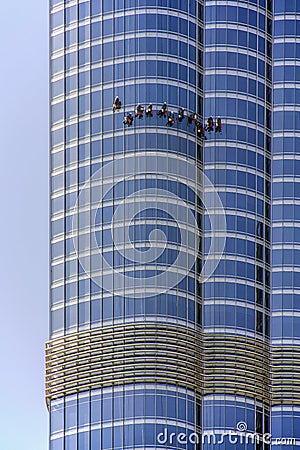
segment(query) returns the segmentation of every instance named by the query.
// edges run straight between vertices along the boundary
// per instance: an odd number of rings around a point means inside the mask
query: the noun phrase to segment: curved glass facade
[[[274,1],[274,81],[273,104],[273,169],[272,202],[272,326],[273,370],[274,376],[273,389],[272,432],[275,438],[295,438],[299,443],[300,433],[299,383],[297,378],[300,344],[299,300],[300,290],[300,261],[298,257],[300,239],[299,190],[299,167],[300,160],[298,123],[300,102],[299,91],[300,74],[298,64],[300,47],[298,42],[300,17],[300,3],[295,1],[287,2]],[[296,447],[285,441],[284,445],[275,446],[280,449],[292,449]]]
[[[161,316],[196,324],[194,301],[197,288],[194,275],[184,280],[178,290],[164,298],[156,296],[147,301],[141,300],[136,311],[130,301],[103,293],[97,284],[92,282],[77,265],[76,248],[73,237],[74,209],[80,192],[91,178],[97,183],[97,174],[105,164],[127,157],[134,161],[134,155],[143,157],[148,154],[159,162],[160,154],[176,165],[188,160],[201,166],[201,143],[196,144],[194,129],[182,125],[166,133],[165,121],[157,119],[137,122],[134,128],[124,132],[121,116],[111,113],[112,100],[117,92],[129,111],[139,102],[145,104],[151,102],[157,107],[167,98],[170,109],[177,110],[179,104],[187,110],[201,110],[201,89],[202,75],[197,68],[201,51],[196,41],[196,33],[199,34],[197,18],[200,5],[193,0],[179,11],[174,2],[167,16],[164,12],[168,2],[153,2],[152,8],[145,10],[143,2],[119,2],[113,7],[97,1],[53,6],[51,17],[52,37],[51,77],[52,127],[52,178],[51,229],[53,241],[52,250],[52,337],[75,331],[85,330],[90,324],[95,325],[145,315]],[[186,179],[146,178],[142,172],[131,179],[116,181],[106,195],[99,210],[96,188],[91,193],[90,203],[92,214],[96,211],[94,225],[96,233],[96,244],[102,248],[106,259],[112,265],[122,268],[128,261],[114,252],[110,226],[117,204],[137,190],[154,189],[170,191],[177,194],[194,209],[198,208],[192,188],[187,187]],[[179,238],[176,226],[170,222],[167,212],[156,210],[134,218],[138,222],[130,232],[132,238],[142,244],[154,225],[160,220],[160,228],[174,246],[157,261],[160,266],[172,263],[176,256],[176,244]],[[178,41],[178,34],[181,29],[188,35],[186,42]],[[132,266],[132,271],[136,274],[137,268]],[[161,37],[168,32],[168,39]],[[82,223],[88,219],[82,215]]]
[[[164,431],[167,426],[169,433],[181,433],[187,430],[193,431],[195,426],[196,405],[194,392],[170,386],[157,384],[149,385],[137,384],[111,388],[97,389],[80,394],[75,394],[53,402],[51,406],[51,428],[53,448],[82,449],[111,449],[156,448],[153,437],[161,435],[160,439],[161,443],[165,440]],[[159,448],[166,448],[164,444]]]
[[[198,194],[201,181],[197,173],[202,167],[202,141],[197,138],[194,125],[177,122],[174,127],[166,127],[166,120],[155,115],[164,101],[177,113],[179,107],[202,116],[203,100],[202,42],[203,36],[203,6],[201,1],[138,0],[51,1],[51,339],[47,345],[47,401],[51,412],[50,431],[50,450],[84,450],[150,448],[165,448],[163,433],[200,432],[201,352],[201,289],[199,278],[201,251],[202,204]],[[140,104],[146,105],[153,103],[154,117],[135,121],[133,127],[124,127],[123,116]],[[122,101],[123,111],[112,113],[112,102],[117,94]],[[178,448],[176,441],[167,448]]]
[[[205,116],[221,117],[226,124],[222,134],[209,133],[205,143],[204,164],[205,173],[212,181],[218,191],[225,209],[227,225],[226,244],[222,258],[215,272],[204,284],[203,307],[204,354],[205,358],[203,410],[205,432],[239,430],[238,424],[243,423],[248,432],[261,434],[269,432],[269,409],[270,405],[269,378],[270,262],[271,112],[272,18],[270,6],[264,0],[219,2],[207,0],[205,4]],[[210,229],[209,220],[205,220],[204,253],[209,247],[213,234]],[[237,448],[235,444],[225,440],[218,448]],[[255,448],[255,444],[249,443],[247,448]]]

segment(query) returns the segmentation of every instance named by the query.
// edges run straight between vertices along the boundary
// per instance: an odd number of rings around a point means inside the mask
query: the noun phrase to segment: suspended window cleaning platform
[[[188,125],[194,125],[195,131],[200,138],[207,139],[206,132],[210,133],[214,131],[216,133],[222,133],[222,122],[220,117],[218,117],[215,122],[212,116],[208,118],[205,125],[200,121],[197,113],[195,112],[185,114],[184,108],[179,107],[177,114],[173,111],[168,111],[168,107],[167,102],[164,102],[156,114],[158,118],[164,118],[167,120],[166,125],[168,127],[173,127],[176,122],[182,123],[187,116]],[[131,127],[134,123],[135,120],[140,120],[144,118],[144,113],[146,114],[146,118],[153,118],[154,114],[153,109],[153,105],[149,104],[146,108],[139,104],[135,107],[134,115],[131,111],[125,115],[123,122],[124,126]],[[122,109],[122,103],[117,95],[113,103],[113,113]]]

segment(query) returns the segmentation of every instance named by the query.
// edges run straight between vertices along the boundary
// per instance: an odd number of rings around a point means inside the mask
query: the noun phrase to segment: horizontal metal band
[[[48,406],[50,400],[82,391],[120,384],[154,382],[174,384],[194,390],[197,394],[201,396],[202,376],[201,370],[202,364],[201,336],[198,331],[171,324],[143,323],[101,328],[70,335],[50,341],[46,344],[46,399]]]
[[[273,346],[271,356],[271,374],[272,404],[273,406],[278,405],[300,405],[300,346],[290,346],[282,345],[280,346]]]
[[[203,370],[203,387],[205,395],[218,394],[240,395],[256,399],[264,403],[268,406],[270,401],[270,348],[268,343],[252,338],[226,334],[209,334],[203,336],[203,361],[204,365]]]

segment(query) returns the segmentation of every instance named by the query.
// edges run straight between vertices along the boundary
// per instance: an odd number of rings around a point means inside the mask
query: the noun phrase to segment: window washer
[[[221,119],[222,118],[218,117],[216,123],[215,132],[221,133],[222,131],[222,124]]]
[[[140,104],[136,106],[135,111],[135,117],[138,117],[138,119],[142,119],[143,117],[144,108],[143,108]]]
[[[178,122],[182,122],[184,118],[184,109],[180,107],[178,111],[178,115],[177,118]]]
[[[122,106],[121,102],[118,96],[116,96],[113,104],[113,112],[117,111],[115,110],[120,110]]]
[[[197,122],[196,127],[197,135],[201,138],[205,139],[205,140],[207,139],[205,135],[205,129],[202,123],[201,122]]]
[[[195,113],[191,113],[188,117],[188,122],[189,124],[196,123],[197,123],[197,114]]]
[[[168,119],[167,126],[172,127],[175,123],[175,121],[174,112],[172,111],[168,117]]]
[[[149,117],[153,117],[153,105],[151,104],[149,104],[146,110],[146,116]]]
[[[206,122],[207,127],[206,127],[208,132],[209,132],[213,131],[214,127],[214,122],[212,116],[210,116],[207,120],[207,124]]]

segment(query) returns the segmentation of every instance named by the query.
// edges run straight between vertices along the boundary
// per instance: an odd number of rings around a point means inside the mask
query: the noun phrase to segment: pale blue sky
[[[44,400],[44,344],[48,336],[48,4],[47,0],[1,1],[0,26],[0,55],[1,59],[0,84],[0,131],[1,161],[0,165],[1,205],[0,239],[1,247],[0,279],[1,283],[0,346],[0,450],[47,450],[48,416]]]

